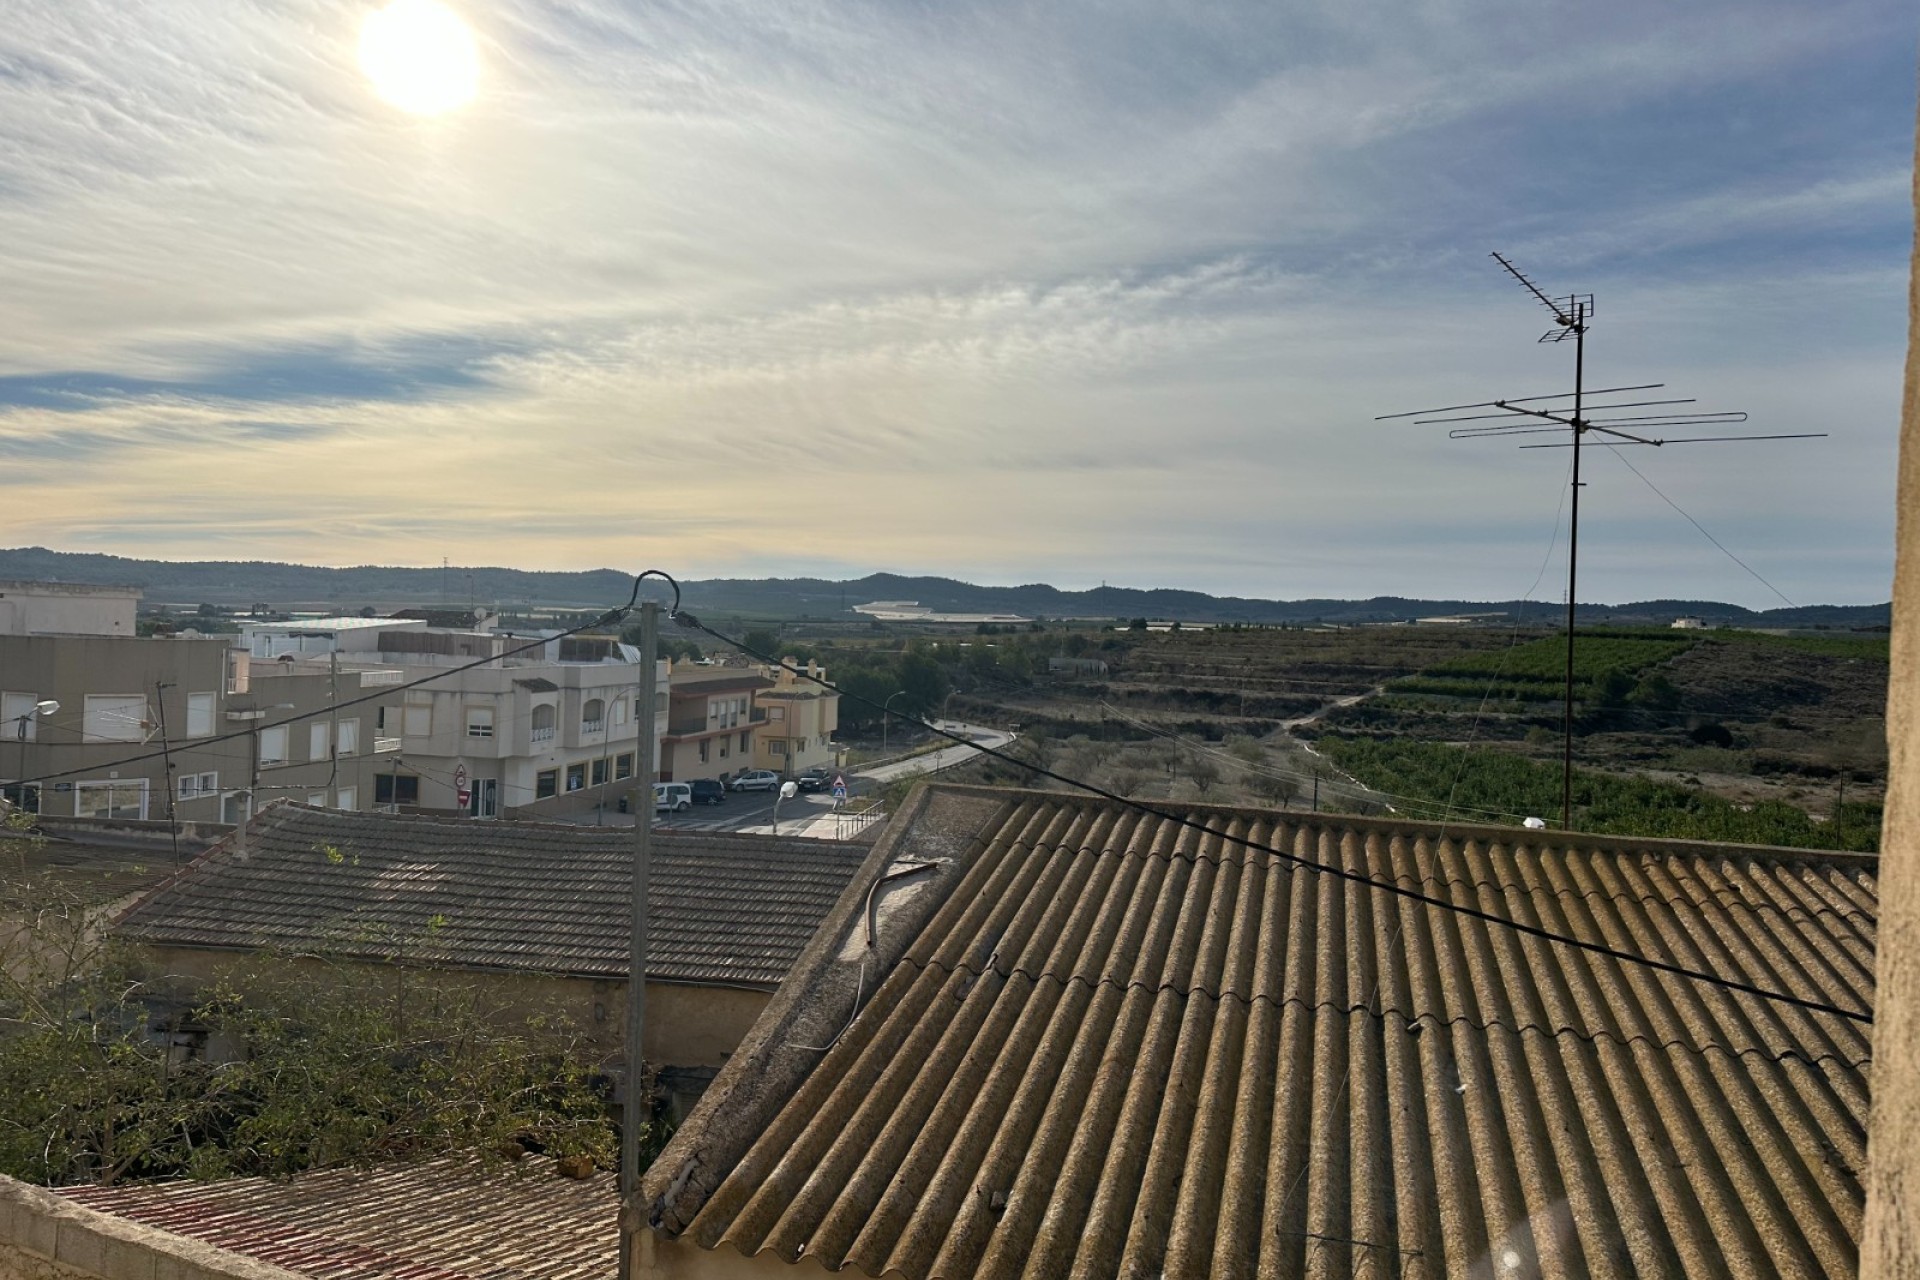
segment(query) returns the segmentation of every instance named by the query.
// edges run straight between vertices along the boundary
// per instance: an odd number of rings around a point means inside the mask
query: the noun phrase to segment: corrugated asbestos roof
[[[130,941],[183,947],[328,949],[333,954],[443,965],[624,978],[629,966],[631,830],[320,810],[282,803],[263,812],[247,827],[244,844],[231,835],[125,912],[117,928]],[[652,844],[649,976],[660,979],[769,987],[778,984],[870,851],[866,845],[725,833],[656,832]]]
[[[1634,1276],[1844,1277],[1856,1274],[1868,1103],[1869,1027],[1600,956],[1368,888],[1122,806],[1047,794],[928,787],[875,853],[899,868],[930,859],[938,868],[900,881],[893,916],[842,912],[832,921],[647,1177],[654,1228],[694,1243],[903,1277]],[[1212,829],[1572,936],[1856,1010],[1873,1004],[1874,858],[1303,814],[1192,809]],[[867,1000],[830,1051],[815,1052],[850,1015],[855,989]]]
[[[575,1182],[554,1177],[545,1161],[522,1177],[508,1172],[485,1174],[466,1161],[446,1159],[417,1164],[307,1173],[288,1181],[254,1179],[58,1189],[59,1194],[87,1207],[214,1245],[321,1280],[612,1280],[617,1262],[617,1206],[611,1174]]]

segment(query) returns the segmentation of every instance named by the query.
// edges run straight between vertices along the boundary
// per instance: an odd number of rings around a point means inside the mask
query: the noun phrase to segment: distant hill
[[[1439,600],[1379,597],[1363,600],[1312,599],[1288,601],[1223,597],[1185,590],[1107,587],[1075,592],[1040,584],[1005,587],[981,586],[947,578],[881,573],[846,581],[819,579],[711,579],[682,583],[687,608],[760,617],[852,617],[850,607],[876,600],[913,600],[933,610],[970,613],[1007,612],[1046,618],[1177,619],[1190,622],[1379,622],[1461,614],[1498,613],[1550,623],[1561,616],[1558,607],[1540,602]],[[0,578],[138,585],[150,603],[270,604],[278,608],[357,609],[452,604],[606,607],[629,599],[631,577],[610,569],[564,573],[485,567],[414,568],[369,566],[334,568],[259,561],[168,562],[32,548],[0,549]],[[1664,625],[1681,616],[1698,617],[1708,624],[1765,627],[1883,627],[1890,624],[1891,604],[1856,606],[1816,605],[1758,611],[1714,601],[1655,600],[1624,604],[1580,606],[1581,620]]]

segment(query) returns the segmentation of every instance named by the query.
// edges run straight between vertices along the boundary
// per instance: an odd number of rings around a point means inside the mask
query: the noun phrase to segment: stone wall
[[[0,1280],[303,1280],[295,1273],[197,1241],[75,1205],[50,1192],[0,1175]]]

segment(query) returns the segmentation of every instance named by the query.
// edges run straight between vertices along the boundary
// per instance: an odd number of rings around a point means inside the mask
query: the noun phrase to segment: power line
[[[1274,857],[1291,864],[1365,886],[1398,897],[1513,930],[1517,933],[1709,985],[1869,1025],[1873,1023],[1873,1014],[1786,993],[1566,935],[1369,876],[1231,835],[1180,814],[1170,813],[941,728],[922,722],[931,733],[1006,763],[1156,819]],[[754,649],[703,624],[695,616],[680,609],[677,602],[670,616],[680,625],[706,635],[757,660],[779,668],[884,715],[895,715],[881,704],[841,689],[821,676]]]
[[[1669,506],[1684,518],[1713,545],[1790,607],[1800,607],[1790,599],[1769,581],[1727,548],[1693,517],[1660,489],[1616,447],[1607,445],[1615,457],[1638,477]]]

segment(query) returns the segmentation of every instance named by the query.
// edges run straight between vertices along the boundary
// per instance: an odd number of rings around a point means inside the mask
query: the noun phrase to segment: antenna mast
[[[1523,448],[1572,447],[1569,551],[1566,598],[1561,827],[1570,830],[1573,744],[1578,541],[1582,443],[1587,432],[1599,432],[1610,447],[1626,444],[1651,446],[1753,440],[1822,438],[1828,433],[1804,433],[1660,438],[1638,432],[1683,425],[1729,426],[1747,421],[1745,412],[1702,412],[1668,407],[1695,403],[1692,398],[1615,402],[1591,407],[1600,412],[1657,406],[1661,413],[1588,418],[1584,380],[1584,341],[1595,309],[1593,294],[1572,294],[1561,301],[1550,297],[1501,253],[1490,254],[1502,269],[1553,314],[1556,327],[1537,339],[1541,344],[1573,340],[1575,352],[1574,388],[1572,392],[1492,401],[1380,416],[1375,421],[1412,418],[1415,425],[1492,421],[1493,425],[1452,428],[1449,439],[1567,433],[1565,441],[1519,445]],[[1599,398],[1663,388],[1664,383],[1602,388],[1591,393]],[[1571,399],[1571,408],[1539,408],[1540,403]],[[1433,417],[1473,410],[1492,410],[1455,417]]]

